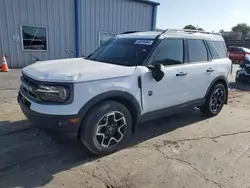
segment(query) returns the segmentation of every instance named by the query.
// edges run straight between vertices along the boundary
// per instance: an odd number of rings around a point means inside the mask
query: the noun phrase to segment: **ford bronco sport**
[[[205,32],[192,30],[179,30],[169,29],[162,32],[138,32],[118,35],[107,42],[86,58],[79,58],[38,62],[23,68],[22,72],[20,89],[18,99],[21,108],[26,117],[42,129],[53,131],[76,138],[80,138],[84,145],[92,152],[99,155],[103,155],[114,152],[124,144],[131,134],[136,132],[137,124],[143,122],[165,116],[187,108],[198,107],[202,113],[209,117],[216,116],[227,102],[228,90],[228,77],[231,71],[231,62],[227,57],[226,47],[223,38],[220,36]]]

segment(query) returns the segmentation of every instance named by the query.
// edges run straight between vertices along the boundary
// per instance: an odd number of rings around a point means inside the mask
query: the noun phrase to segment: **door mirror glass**
[[[149,68],[152,70],[152,76],[158,83],[163,78],[165,73],[164,72],[164,66],[161,64],[156,64],[153,66]]]

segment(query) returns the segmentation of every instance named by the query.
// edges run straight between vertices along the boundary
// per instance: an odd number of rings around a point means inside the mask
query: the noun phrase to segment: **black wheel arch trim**
[[[229,103],[228,102],[228,80],[226,76],[222,75],[217,77],[211,82],[211,85],[210,83],[209,87],[206,93],[205,97],[207,97],[211,89],[214,85],[216,82],[224,82],[223,84],[226,88],[225,87],[226,93],[226,99],[225,104]]]
[[[79,110],[78,115],[80,115],[83,117],[85,117],[88,112],[91,108],[97,104],[102,101],[109,100],[114,100],[120,102],[124,105],[130,110],[133,121],[132,131],[135,133],[137,128],[138,120],[141,114],[141,110],[140,105],[138,101],[133,95],[128,92],[124,91],[112,90],[113,91],[108,91],[100,94],[94,97],[90,100]],[[132,109],[132,113],[131,111]]]

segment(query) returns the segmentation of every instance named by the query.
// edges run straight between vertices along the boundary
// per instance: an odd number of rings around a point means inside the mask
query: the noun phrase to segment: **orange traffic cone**
[[[9,70],[6,59],[5,55],[3,53],[2,58],[2,62],[1,71],[4,72],[8,72]]]

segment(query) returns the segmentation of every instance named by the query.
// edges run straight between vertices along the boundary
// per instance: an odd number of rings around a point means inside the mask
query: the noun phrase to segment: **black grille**
[[[25,75],[22,75],[21,80],[25,85],[25,86],[23,85],[21,86],[23,90],[24,90],[26,94],[33,98],[37,100],[39,100],[39,98],[37,94],[37,92],[38,82],[32,79]]]
[[[245,68],[246,73],[249,74],[250,74],[250,68]]]

